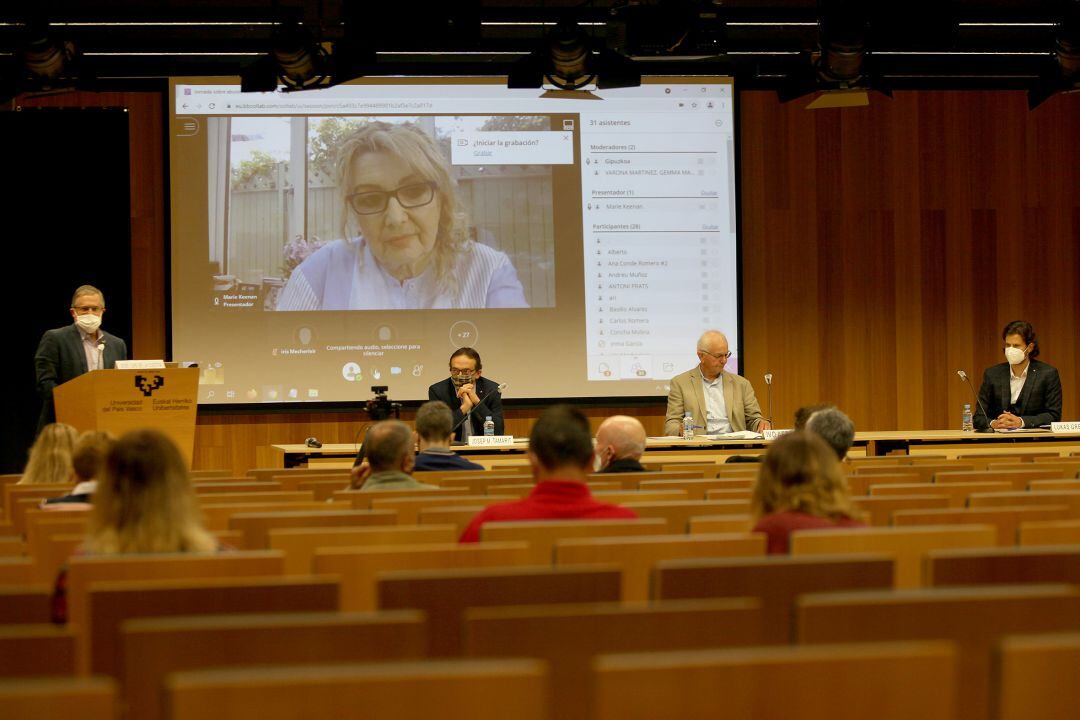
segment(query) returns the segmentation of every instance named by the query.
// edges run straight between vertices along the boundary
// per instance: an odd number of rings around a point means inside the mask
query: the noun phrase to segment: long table
[[[852,454],[872,456],[895,454],[935,454],[950,457],[972,452],[993,452],[1003,454],[1028,450],[1051,450],[1062,453],[1080,452],[1080,432],[1062,433],[977,433],[948,430],[924,431],[881,431],[856,433]],[[669,457],[674,461],[714,461],[717,457],[738,454],[758,454],[766,450],[770,440],[713,440],[703,437],[687,440],[671,437],[647,439],[646,459],[660,459]],[[311,448],[301,444],[276,444],[271,446],[275,467],[323,467],[330,469],[350,467],[358,447],[351,443],[328,443],[319,448]],[[485,448],[465,447],[455,448],[459,454],[488,467],[520,464],[528,445],[527,438],[518,438],[512,447]]]

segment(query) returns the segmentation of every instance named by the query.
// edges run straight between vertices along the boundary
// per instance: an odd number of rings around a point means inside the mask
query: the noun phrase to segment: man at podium
[[[69,326],[45,331],[35,354],[36,385],[43,402],[37,430],[56,420],[53,399],[53,388],[93,369],[112,369],[116,361],[128,358],[125,341],[100,329],[105,308],[105,301],[101,291],[91,285],[84,285],[75,290],[69,310],[74,322]]]

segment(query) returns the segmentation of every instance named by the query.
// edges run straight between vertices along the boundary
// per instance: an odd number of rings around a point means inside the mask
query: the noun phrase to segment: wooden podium
[[[119,436],[131,430],[150,427],[162,431],[175,442],[189,467],[192,461],[195,432],[199,369],[193,368],[178,368],[129,370],[113,369],[91,371],[54,388],[53,395],[57,421],[71,425],[80,431],[101,430]]]

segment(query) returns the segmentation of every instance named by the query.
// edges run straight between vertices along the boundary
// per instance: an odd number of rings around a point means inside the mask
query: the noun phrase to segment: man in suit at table
[[[697,344],[698,366],[673,378],[670,383],[665,426],[665,436],[681,436],[684,412],[691,412],[695,428],[704,430],[706,434],[720,434],[730,432],[749,430],[760,433],[772,426],[763,418],[751,384],[743,377],[723,371],[730,354],[727,337],[719,331],[711,330],[703,334]]]
[[[73,323],[64,327],[46,331],[40,341],[35,355],[36,387],[44,402],[39,419],[38,430],[55,420],[53,388],[93,369],[113,369],[117,360],[127,359],[127,347],[123,340],[100,329],[105,307],[103,293],[92,285],[82,285],[74,292],[70,308]]]
[[[466,346],[456,350],[450,357],[450,377],[429,387],[429,401],[442,401],[452,409],[455,430],[453,440],[464,441],[471,435],[483,435],[483,425],[487,416],[493,419],[495,435],[502,435],[504,431],[504,420],[500,394],[497,383],[482,376],[482,363],[477,351]],[[471,419],[462,422],[467,413]]]
[[[1002,333],[1006,362],[995,365],[985,370],[973,421],[977,429],[993,428],[1005,430],[1046,425],[1061,420],[1062,392],[1058,371],[1054,367],[1035,359],[1039,353],[1039,346],[1033,326],[1025,321],[1014,321],[1007,324]]]

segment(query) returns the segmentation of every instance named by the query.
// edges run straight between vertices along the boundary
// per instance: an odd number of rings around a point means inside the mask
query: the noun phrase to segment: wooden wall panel
[[[782,426],[800,404],[822,401],[836,402],[865,430],[930,429],[956,426],[969,393],[954,372],[964,367],[977,383],[983,368],[1000,360],[999,330],[1009,319],[1028,318],[1040,333],[1044,359],[1059,368],[1065,392],[1065,418],[1080,418],[1080,389],[1076,369],[1080,295],[1080,95],[1056,97],[1029,113],[1023,92],[901,92],[892,101],[874,96],[871,107],[806,112],[803,102],[780,105],[772,92],[740,93],[745,373],[763,396],[763,373],[775,373],[774,415]],[[127,107],[131,115],[131,166],[134,353],[139,357],[163,357],[166,345],[165,163],[163,101],[160,93],[76,93],[19,101],[25,105]],[[316,436],[326,442],[349,442],[365,417],[349,413],[201,415],[196,438],[196,466],[242,470],[257,464],[257,448]],[[615,401],[611,407],[587,409],[594,426],[606,415],[625,412],[642,416],[650,435],[662,432],[663,406],[627,407]],[[510,410],[507,430],[526,435],[537,410]],[[702,329],[686,328],[689,343]]]
[[[965,368],[977,384],[984,368],[1001,360],[1000,329],[1011,319],[1031,320],[1040,335],[1043,358],[1062,372],[1065,418],[1080,418],[1080,389],[1075,368],[1080,310],[1080,130],[1080,95],[1057,97],[1031,113],[1021,92],[905,92],[890,100],[875,96],[870,107],[806,112],[804,102],[781,105],[771,92],[742,92],[742,214],[746,374],[757,387],[764,372],[774,372],[775,414],[782,423],[800,404],[835,401],[865,430],[952,428],[959,423],[961,407],[971,396],[954,371]]]
[[[129,339],[129,350],[136,358],[164,358],[166,351],[166,303],[165,182],[164,171],[165,163],[164,132],[162,109],[163,99],[160,93],[138,92],[73,92],[47,96],[20,98],[18,104],[27,107],[125,108],[129,115],[129,138],[131,229],[132,307],[133,337]],[[100,242],[118,241],[110,238],[94,238]]]

